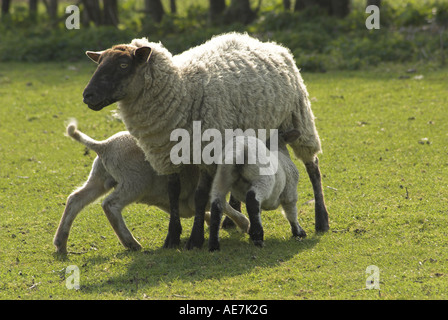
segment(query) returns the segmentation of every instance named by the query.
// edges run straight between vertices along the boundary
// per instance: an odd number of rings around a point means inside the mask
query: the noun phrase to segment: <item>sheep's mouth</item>
[[[87,104],[90,109],[95,111],[99,111],[103,109],[105,107],[117,101],[107,99],[95,104],[89,103]]]

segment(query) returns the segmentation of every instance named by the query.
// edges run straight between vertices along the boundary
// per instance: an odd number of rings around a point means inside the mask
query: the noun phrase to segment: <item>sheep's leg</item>
[[[133,236],[129,229],[127,227],[123,219],[122,215],[122,211],[124,207],[132,203],[137,199],[131,195],[126,193],[122,187],[118,186],[115,191],[106,198],[103,202],[102,207],[111,225],[119,239],[125,248],[136,251],[141,249],[141,246],[137,240]]]
[[[241,212],[241,202],[239,201],[231,195],[230,196],[229,203],[231,207],[237,211]],[[224,229],[228,229],[235,228],[236,226],[233,220],[226,216],[222,224],[222,228]]]
[[[282,204],[283,209],[283,213],[285,217],[289,222],[290,224],[293,237],[302,238],[306,237],[306,233],[303,229],[299,224],[297,219],[298,213],[297,208],[296,201],[292,201],[294,202]]]
[[[260,202],[256,199],[256,195],[254,190],[249,190],[246,196],[246,207],[249,217],[250,223],[249,234],[251,239],[256,246],[262,247],[264,244],[263,240],[264,234],[262,225],[261,221]]]
[[[205,210],[209,200],[209,195],[211,188],[212,181],[212,177],[206,172],[201,170],[200,175],[198,186],[195,192],[195,215],[194,222],[191,234],[189,239],[186,245],[186,249],[190,250],[194,248],[201,248],[203,244],[204,240],[204,222]]]
[[[318,159],[316,156],[315,159],[316,160],[305,163],[306,169],[313,187],[314,194],[315,200],[315,228],[316,232],[324,232],[329,230],[328,212],[324,200],[321,178],[321,174],[318,163]]]
[[[231,207],[228,203],[224,202],[224,211],[229,219],[243,232],[248,233],[249,229],[250,223],[247,217],[240,212]]]
[[[66,206],[54,238],[53,242],[56,247],[58,253],[63,254],[67,254],[67,242],[72,223],[81,210],[94,201],[109,190],[105,186],[105,180],[90,176],[91,177],[82,188],[74,192],[68,197]]]
[[[223,211],[222,204],[220,200],[221,199],[217,199],[215,200],[214,200],[211,206],[211,213],[210,228],[209,247],[209,251],[215,251],[220,250],[219,239],[219,229]]]
[[[169,175],[168,180],[168,191],[170,207],[170,220],[169,224],[168,233],[164,243],[163,248],[173,248],[180,245],[180,237],[182,230],[180,219],[179,210],[179,199],[181,187],[180,178],[177,173]]]

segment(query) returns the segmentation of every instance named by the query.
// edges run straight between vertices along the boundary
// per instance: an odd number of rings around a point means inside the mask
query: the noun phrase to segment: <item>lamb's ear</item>
[[[300,135],[300,133],[298,130],[294,129],[290,130],[280,134],[285,142],[286,143],[291,143],[295,141]]]
[[[93,61],[97,64],[100,57],[103,52],[103,51],[96,52],[90,51],[86,51],[86,55]]]
[[[150,58],[152,51],[153,50],[149,47],[140,47],[135,50],[134,55],[139,61],[143,62],[147,62]]]

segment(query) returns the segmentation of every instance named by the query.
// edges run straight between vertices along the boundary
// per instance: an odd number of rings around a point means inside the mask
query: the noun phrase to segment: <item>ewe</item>
[[[118,111],[127,129],[137,140],[147,159],[158,173],[169,175],[169,192],[172,199],[177,199],[180,186],[178,175],[182,168],[196,166],[200,168],[200,177],[195,196],[195,220],[187,248],[201,247],[204,240],[204,216],[213,177],[216,170],[216,164],[174,164],[170,158],[170,151],[177,142],[170,139],[172,131],[183,127],[194,143],[193,122],[201,121],[201,130],[216,129],[223,133],[227,129],[276,129],[285,130],[293,128],[300,132],[299,138],[290,144],[296,156],[304,162],[313,187],[315,199],[315,231],[325,231],[329,229],[327,210],[324,201],[317,155],[321,150],[321,143],[316,129],[307,90],[290,50],[271,42],[262,42],[245,34],[229,33],[214,38],[175,57],[159,43],[149,42],[145,39],[135,39],[129,44],[118,45],[104,51],[85,53],[99,65],[83,93],[85,103],[93,110],[97,111],[118,101]],[[181,229],[178,211],[175,203],[171,206],[169,230],[164,247],[178,246]]]

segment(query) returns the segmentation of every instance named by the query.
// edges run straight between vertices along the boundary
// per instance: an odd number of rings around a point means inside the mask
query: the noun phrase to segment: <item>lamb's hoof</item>
[[[56,247],[56,249],[55,253],[58,255],[66,255],[68,254],[67,250],[68,249],[64,246],[60,247]]]
[[[236,227],[236,225],[233,220],[232,221],[229,217],[225,217],[225,218],[222,224],[222,229],[232,229]]]
[[[138,244],[127,245],[126,248],[131,251],[139,251],[143,248],[142,247],[141,245],[137,243]]]
[[[301,239],[306,237],[307,236],[306,232],[302,229],[301,229],[297,232],[293,233],[293,237],[297,239]]]

